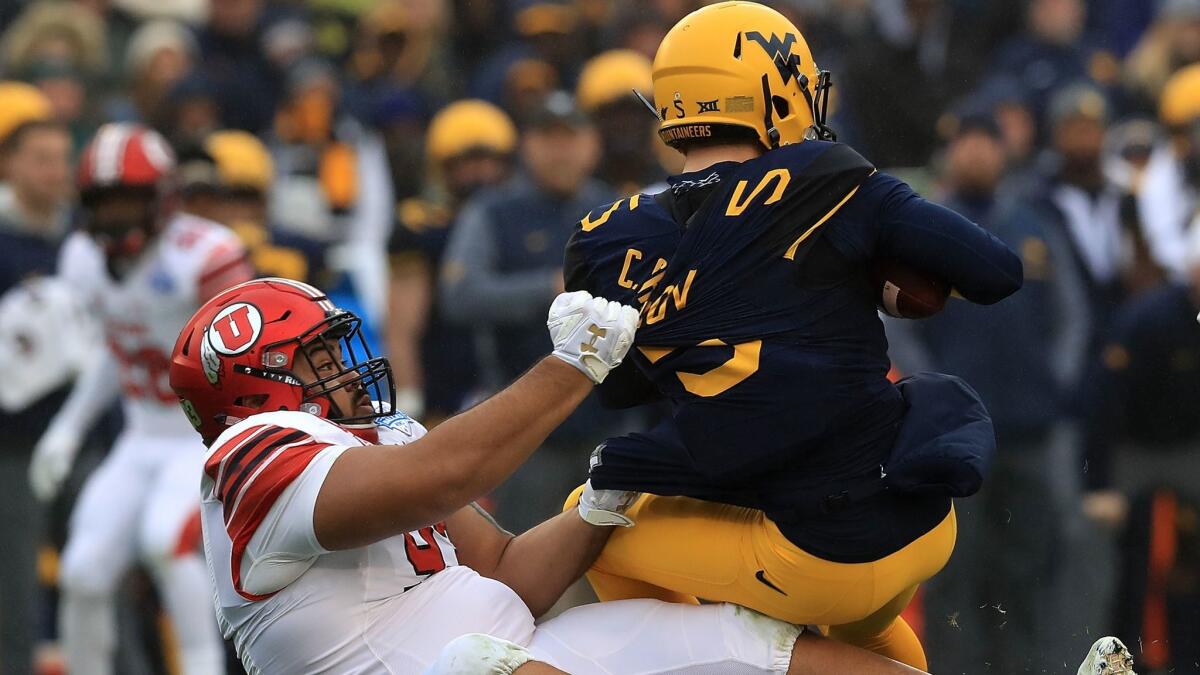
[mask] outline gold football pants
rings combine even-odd
[[[956,521],[953,507],[941,523],[900,550],[873,562],[839,563],[818,558],[793,545],[761,511],[688,498],[645,495],[627,513],[637,524],[631,528],[617,528],[587,576],[601,601],[640,597],[656,598],[667,601],[697,603],[699,599],[736,603],[789,623],[827,626],[830,636],[925,670],[927,666],[919,641],[899,615],[922,582],[936,574],[948,561],[956,539]],[[567,508],[576,505],[582,486],[567,499]]]

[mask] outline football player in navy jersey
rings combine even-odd
[[[650,493],[629,510],[638,526],[615,533],[588,577],[602,600],[645,596],[696,603],[697,598],[735,602],[790,622],[828,626],[832,636],[923,669],[927,663],[919,640],[899,615],[922,582],[940,571],[953,549],[956,527],[951,498],[976,491],[996,441],[986,412],[972,388],[952,377],[926,374],[895,385],[888,380],[887,344],[877,310],[880,294],[876,262],[889,260],[950,284],[967,301],[991,305],[1020,289],[1021,261],[1003,243],[960,215],[924,200],[902,182],[877,170],[850,147],[837,143],[825,120],[830,74],[817,68],[802,35],[786,18],[766,6],[741,1],[712,4],[685,17],[665,36],[654,63],[654,104],[662,140],[686,156],[684,169],[660,195],[639,194],[595,209],[581,220],[566,252],[566,286],[641,307],[641,324],[632,356],[599,391],[607,404],[620,408],[666,397],[674,414],[649,432],[610,439],[594,454],[590,479],[595,489]]]

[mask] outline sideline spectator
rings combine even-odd
[[[665,178],[655,151],[662,144],[657,137],[658,119],[633,95],[635,90],[648,98],[652,97],[651,62],[640,54],[627,50],[614,50],[600,54],[586,63],[580,76],[576,94],[579,105],[595,122],[600,136],[602,151],[597,177],[613,186],[619,194],[635,194],[647,186]]]
[[[1084,360],[1091,365],[1100,350],[1104,332],[1113,311],[1122,298],[1122,273],[1130,258],[1121,229],[1120,192],[1104,172],[1103,151],[1110,112],[1104,96],[1095,86],[1077,83],[1056,94],[1049,104],[1048,125],[1050,129],[1052,153],[1045,157],[1038,189],[1028,198],[1038,213],[1067,235],[1086,282],[1086,295],[1083,301],[1086,311],[1087,355]],[[1081,399],[1076,405],[1086,408],[1087,403]]]
[[[280,99],[282,77],[264,55],[260,46],[269,23],[265,8],[265,0],[210,0],[208,21],[196,34],[200,50],[200,71],[213,86],[221,115],[222,127],[248,130],[257,133],[266,131],[270,126],[273,114]]]
[[[1085,44],[1083,37],[1087,8],[1082,0],[1031,0],[1027,6],[1025,31],[1012,38],[999,48],[989,72],[996,75],[1008,74],[1018,77],[1029,93],[1031,106],[1037,119],[1043,119],[1050,101],[1055,93],[1070,84],[1089,77],[1089,60],[1093,55],[1093,50]]]
[[[955,505],[960,524],[955,554],[945,569],[928,583],[924,604],[931,620],[927,623],[931,672],[971,673],[987,662],[998,673],[1026,672],[1074,651],[1078,645],[1064,645],[1060,600],[1066,568],[1060,562],[1071,555],[1064,534],[1079,491],[1071,481],[1076,448],[1069,429],[1067,400],[1082,361],[1084,289],[1069,241],[1058,227],[1034,216],[1019,202],[999,191],[1004,175],[1006,152],[999,127],[989,113],[966,115],[946,152],[946,206],[966,215],[1012,247],[1022,257],[1026,282],[1021,292],[989,308],[953,301],[938,315],[922,322],[890,320],[887,325],[894,360],[905,373],[925,368],[960,376],[977,389],[992,415],[999,451],[982,492]]]
[[[1151,113],[1160,97],[1164,87],[1174,72],[1188,65],[1200,62],[1200,0],[1166,0],[1161,3],[1153,24],[1143,36],[1135,50],[1129,56],[1126,63],[1125,84],[1135,97],[1138,108]]]
[[[1139,199],[1139,211],[1152,254],[1157,262],[1177,278],[1183,276],[1186,247],[1186,228],[1200,205],[1200,135],[1195,131],[1200,122],[1200,63],[1179,70],[1164,87],[1159,109],[1160,119],[1169,137],[1154,150],[1146,168]]]
[[[163,131],[167,127],[166,112],[167,97],[175,86],[192,68],[197,57],[198,47],[193,35],[181,24],[167,20],[157,20],[142,24],[131,37],[124,59],[125,70],[129,81],[128,97],[130,109],[123,116],[130,121],[141,121]]]
[[[50,102],[30,85],[0,81],[0,163],[4,180],[0,185],[0,296],[31,277],[51,275],[55,269],[59,247],[67,231],[69,202],[73,185],[71,173],[71,139],[65,127],[52,119]],[[64,389],[46,395],[17,413],[0,412],[0,432],[4,436],[0,453],[0,530],[4,543],[0,564],[0,651],[7,672],[31,672],[39,613],[37,602],[40,590],[37,568],[37,548],[42,536],[43,509],[32,493],[27,476],[32,449],[65,397]]]
[[[426,165],[432,180],[430,199],[410,198],[397,206],[397,223],[389,247],[391,263],[389,355],[397,388],[398,406],[423,419],[428,427],[464,408],[479,391],[481,375],[476,352],[476,337],[471,331],[446,321],[446,310],[435,298],[437,276],[449,238],[453,236],[459,211],[469,198],[484,188],[504,182],[511,174],[518,133],[509,118],[498,108],[481,100],[463,100],[446,107],[433,118],[426,139]]]
[[[562,260],[572,224],[597,205],[615,200],[617,195],[607,186],[591,178],[600,156],[599,140],[595,128],[564,91],[552,94],[524,129],[520,152],[523,172],[507,184],[481,193],[464,208],[450,237],[441,271],[440,298],[448,319],[490,328],[491,353],[481,355],[493,385],[509,381],[519,375],[522,364],[545,350],[543,316],[545,303],[563,290]],[[622,421],[590,398],[548,439],[544,447],[498,491],[498,515],[520,532],[561,509],[562,495],[570,493],[573,481],[582,480],[578,465],[600,439],[612,434]]]
[[[844,83],[845,111],[861,135],[863,153],[879,167],[915,167],[927,163],[936,143],[936,122],[950,100],[965,92],[960,89],[974,79],[967,74],[976,68],[978,57],[968,31],[955,29],[952,14],[943,2],[923,1],[916,2],[875,3],[873,7],[875,19],[868,31],[859,36],[846,56],[846,77],[837,81]]]

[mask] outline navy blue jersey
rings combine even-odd
[[[921,199],[905,184],[876,170],[847,145],[809,141],[771,151],[751,161],[723,163],[669,180],[672,187],[660,196],[639,195],[594,210],[581,221],[566,250],[566,287],[642,307],[642,324],[629,360],[601,388],[602,398],[615,405],[635,404],[661,395],[672,403],[673,417],[651,433],[611,439],[591,479],[599,487],[685,495],[761,508],[782,521],[798,495],[854,481],[880,471],[904,414],[904,402],[888,378],[887,344],[876,307],[879,296],[869,263],[877,257],[894,258],[946,280],[967,300],[995,303],[1021,286],[1021,262],[1004,244],[958,214]],[[910,527],[873,516],[869,505],[821,522],[779,522],[784,534],[806,550],[835,560],[869,559],[899,548],[943,517],[949,501],[942,498],[887,506]]]

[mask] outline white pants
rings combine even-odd
[[[534,619],[521,599],[505,584],[480,576],[468,567],[456,565],[435,574],[405,593],[364,602],[363,576],[384,573],[391,561],[382,553],[372,562],[362,556],[362,549],[328,553],[301,578],[265,602],[233,632],[244,667],[252,675],[351,675],[418,674],[435,661],[444,647],[459,636],[480,632],[522,645],[528,644],[534,632]]]
[[[60,571],[62,639],[72,673],[110,673],[116,623],[112,615],[112,597],[122,577],[138,559],[153,573],[178,634],[185,674],[221,672],[218,663],[222,649],[211,604],[212,592],[208,576],[198,554],[182,550],[184,529],[199,512],[199,485],[205,449],[197,436],[152,436],[128,432],[121,433],[108,457],[88,479],[74,509]]]
[[[189,520],[198,516],[200,504],[199,494],[204,448],[198,437],[155,437],[125,432],[120,435],[109,455],[88,478],[71,515],[68,541],[63,554],[60,583],[65,589],[94,594],[111,594],[136,558],[153,567],[174,557],[181,543],[180,538]]]
[[[761,675],[787,672],[792,650],[801,629],[735,605],[719,604],[695,606],[640,599],[591,604],[575,608],[538,626],[528,648],[534,660],[545,662],[574,675],[645,675],[656,674],[723,675]]]

